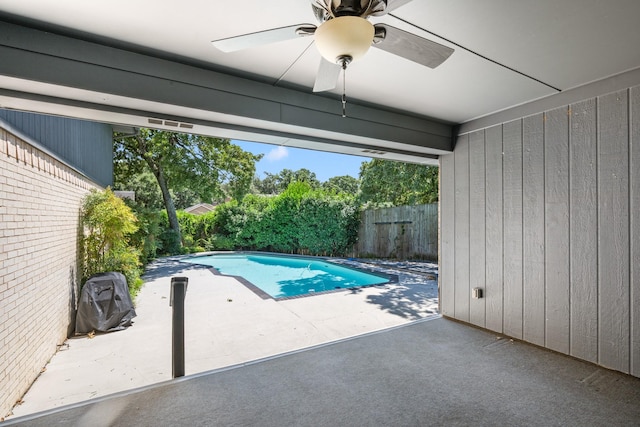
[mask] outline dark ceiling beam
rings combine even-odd
[[[196,122],[209,122],[232,130],[240,125],[268,135],[279,134],[287,138],[315,141],[333,141],[337,146],[341,143],[409,151],[414,147],[416,151],[428,157],[452,150],[452,126],[429,118],[352,103],[348,107],[348,117],[342,118],[340,103],[335,99],[291,89],[273,86],[260,82],[166,59],[52,33],[0,20],[0,86],[3,76],[29,82],[44,83],[55,89],[79,88],[95,97],[84,99],[72,91],[57,90],[54,96],[93,109],[133,109],[137,103],[145,107],[147,113],[167,118],[166,106],[174,107],[186,119]],[[33,95],[26,93],[24,87],[12,93],[17,97],[23,92],[25,98],[39,94],[35,83]],[[162,105],[165,111],[153,111],[153,105]],[[184,111],[193,111],[193,117],[185,116]]]

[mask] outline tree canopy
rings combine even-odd
[[[265,172],[265,178],[261,180],[258,176],[254,178],[253,185],[255,192],[259,194],[272,195],[279,194],[285,191],[292,182],[303,182],[308,184],[312,190],[320,188],[321,184],[317,178],[315,173],[305,168],[294,171],[286,168],[275,174]]]
[[[322,184],[322,189],[326,191],[337,193],[346,193],[352,195],[357,194],[359,186],[359,180],[349,175],[345,175],[343,176],[336,176],[330,178]]]
[[[438,167],[377,159],[366,162],[363,162],[360,169],[360,188],[359,199],[362,204],[377,205],[389,205],[394,206],[433,203],[438,202]]]
[[[255,173],[255,163],[261,156],[246,152],[226,139],[140,128],[134,136],[116,136],[114,148],[114,170],[118,183],[135,182],[137,175],[146,171],[151,173],[159,186],[168,216],[171,229],[179,236],[180,231],[176,213],[174,194],[180,194],[193,200],[196,196],[201,202],[221,201],[228,197],[240,198],[249,192],[252,179]]]

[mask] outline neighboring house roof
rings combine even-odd
[[[206,213],[215,209],[216,205],[205,203],[201,203],[194,205],[184,209],[185,212],[197,215],[200,215]]]

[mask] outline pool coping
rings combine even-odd
[[[276,301],[280,301],[311,297],[321,295],[355,290],[374,287],[383,288],[389,285],[399,283],[399,278],[397,274],[391,274],[378,271],[371,268],[361,267],[356,267],[342,263],[332,262],[331,257],[316,256],[254,251],[212,251],[208,252],[202,252],[181,256],[175,260],[184,263],[204,267],[214,275],[234,278],[254,293],[264,300],[271,299]],[[231,275],[223,274],[213,267],[207,266],[203,264],[189,263],[182,259],[193,258],[210,256],[215,255],[243,254],[279,257],[290,257],[313,260],[320,260],[337,266],[378,276],[388,280],[388,282],[381,284],[366,285],[320,291],[316,292],[292,296],[278,297],[273,297],[242,276]]]

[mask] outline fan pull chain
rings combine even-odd
[[[343,73],[343,83],[342,104],[342,117],[346,117],[346,73],[347,65],[346,61],[343,61],[342,65]]]

